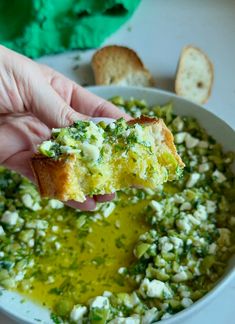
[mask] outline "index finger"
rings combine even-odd
[[[97,96],[63,75],[47,66],[43,65],[39,65],[42,72],[48,78],[49,84],[53,81],[57,80],[55,91],[64,97],[65,89],[69,90],[65,98],[63,98],[72,108],[81,114],[83,114],[94,117],[107,117],[116,119],[124,117],[127,120],[133,119],[130,116],[111,103],[102,98]],[[55,87],[55,84],[52,86]]]
[[[102,98],[99,97],[82,87],[74,83],[71,99],[71,107],[83,114],[89,115],[95,117],[107,117],[116,119],[124,117],[126,120],[130,120],[131,118],[130,116],[111,103]]]

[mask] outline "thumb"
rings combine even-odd
[[[40,120],[50,128],[57,127],[64,127],[70,125],[74,122],[79,119],[89,119],[88,115],[81,114],[77,112],[66,103],[52,87],[43,80],[43,87],[37,87],[37,89],[33,89],[32,94],[32,99],[30,105],[30,111]]]

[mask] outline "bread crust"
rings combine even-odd
[[[192,45],[187,45],[189,46],[184,47],[180,55],[180,57],[178,63],[176,72],[175,85],[175,90],[176,94],[181,96],[182,94],[181,88],[180,71],[181,64],[183,60],[187,54],[187,52],[189,49],[193,49],[199,52],[205,59],[209,67],[209,68],[211,75],[211,81],[210,86],[208,90],[206,98],[200,103],[203,104],[207,102],[211,94],[212,88],[214,81],[214,67],[211,61],[207,55],[201,49],[197,47]]]
[[[73,171],[74,169],[74,165],[76,162],[76,156],[71,154],[72,155],[62,155],[59,159],[55,160],[51,158],[44,156],[40,153],[36,153],[31,160],[31,164],[35,177],[37,181],[40,193],[42,197],[52,197],[64,201],[70,200],[69,185],[74,177]],[[140,116],[142,117],[134,119],[128,121],[129,126],[137,123],[142,125],[146,124],[149,125],[157,123],[162,125],[164,137],[165,142],[177,160],[179,164],[179,166],[184,167],[184,163],[182,161],[180,157],[177,153],[176,148],[174,144],[174,139],[172,134],[165,124],[163,120],[161,119],[144,116]]]
[[[67,188],[73,168],[73,165],[75,161],[75,157],[73,155],[67,156],[61,156],[59,159],[55,160],[51,158],[45,156],[39,153],[37,153],[32,157],[31,162],[32,169],[38,185],[40,193],[42,197],[54,197],[60,200],[64,201],[68,200]]]
[[[96,85],[103,85],[116,84],[120,81],[126,78],[129,72],[134,73],[140,73],[145,76],[148,81],[148,86],[154,85],[154,81],[152,76],[139,57],[135,51],[127,47],[115,45],[109,45],[111,46],[106,46],[100,49],[93,55],[92,62],[92,67],[94,72],[95,80]]]
[[[169,129],[167,127],[162,119],[160,119],[152,117],[145,116],[141,116],[141,117],[128,121],[128,123],[129,125],[138,123],[139,124],[152,124],[157,123],[162,125],[164,136],[165,142],[168,147],[171,151],[179,164],[179,166],[184,167],[184,164],[182,160],[178,154],[176,150],[176,148],[174,144],[174,139],[173,135]]]

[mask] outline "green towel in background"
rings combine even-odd
[[[125,22],[129,19],[140,2],[140,0],[10,0],[0,0],[0,43],[10,48],[26,55],[30,57],[35,58],[46,54],[62,52],[68,49],[74,49],[78,48],[82,49],[99,47],[103,40],[115,31]]]

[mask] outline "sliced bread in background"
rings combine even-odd
[[[102,48],[95,53],[92,59],[92,66],[94,73],[95,77],[95,81],[97,85],[110,85],[133,86],[141,86],[148,87],[154,84],[152,76],[139,57],[136,52],[129,48],[121,46],[114,45],[112,46],[107,46]]]
[[[213,65],[207,55],[200,49],[193,46],[187,46],[182,50],[178,64],[177,73],[176,71],[175,90],[176,94],[195,102],[201,104],[205,103],[208,99],[210,95],[213,83],[214,76]]]

